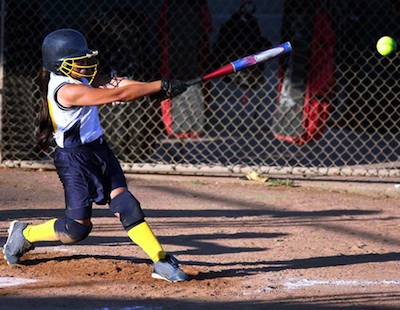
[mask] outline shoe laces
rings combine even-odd
[[[163,260],[164,260],[168,262],[175,268],[179,268],[179,262],[173,255],[167,254]]]

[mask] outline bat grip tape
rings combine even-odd
[[[203,81],[203,77],[197,77],[197,78],[186,81],[186,85],[189,86],[200,83]]]

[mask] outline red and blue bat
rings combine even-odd
[[[261,52],[248,56],[242,58],[225,65],[218,69],[208,74],[196,78],[188,81],[186,81],[187,87],[201,82],[207,80],[214,78],[223,77],[247,68],[249,68],[257,64],[263,63],[271,60],[291,52],[292,47],[289,41],[279,45]]]

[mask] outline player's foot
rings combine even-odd
[[[4,257],[9,265],[17,264],[20,262],[19,259],[23,254],[34,248],[33,244],[27,241],[23,235],[22,231],[29,225],[18,221],[13,221],[10,225],[8,232],[8,237],[7,241],[3,247]]]
[[[189,279],[188,275],[179,268],[177,259],[171,255],[167,254],[164,259],[162,259],[154,263],[154,269],[152,274],[152,278],[165,280],[171,282],[181,282],[186,281]]]

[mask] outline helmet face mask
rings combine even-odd
[[[42,44],[42,50],[43,66],[45,69],[58,75],[65,75],[69,77],[77,79],[84,77],[89,79],[89,83],[91,83],[97,73],[98,62],[95,56],[97,56],[98,52],[88,48],[85,37],[79,32],[73,29],[59,29],[48,34],[45,38]]]
[[[83,77],[88,79],[90,84],[93,80],[97,73],[98,61],[95,56],[99,53],[97,51],[93,51],[93,53],[82,56],[64,59],[58,69],[62,73],[67,76],[73,78],[81,78]]]

